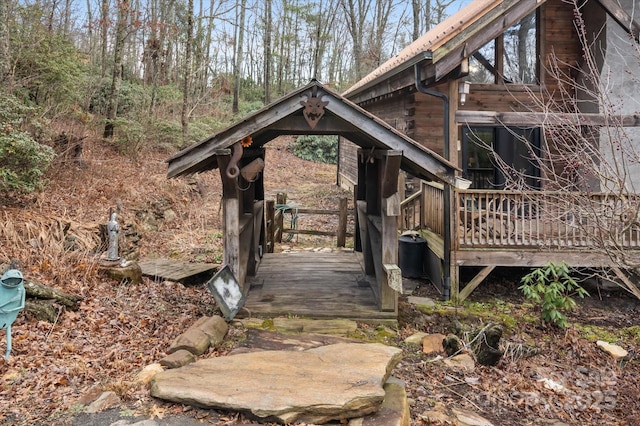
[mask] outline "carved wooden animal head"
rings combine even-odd
[[[309,96],[306,101],[301,101],[300,104],[304,107],[303,111],[303,115],[311,128],[314,129],[321,118],[325,114],[324,107],[330,103],[328,101],[324,101],[319,97],[313,96]]]

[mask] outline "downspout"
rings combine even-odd
[[[443,300],[450,300],[451,280],[450,270],[451,262],[451,225],[450,221],[451,211],[451,191],[450,184],[444,182],[444,250],[443,293]],[[443,100],[444,114],[444,143],[443,156],[446,160],[450,161],[450,131],[449,127],[450,123],[449,113],[450,107],[449,99],[447,95],[443,93],[429,89],[421,82],[419,64],[414,64],[415,76],[415,87],[421,93],[437,97]]]

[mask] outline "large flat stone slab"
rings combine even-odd
[[[152,382],[151,395],[165,400],[202,407],[247,412],[264,420],[291,423],[299,422],[322,424],[330,421],[360,417],[377,411],[385,396],[384,385],[393,368],[400,360],[402,351],[398,348],[377,344],[340,343],[301,351],[267,351],[244,353],[225,357],[205,359],[183,367],[158,373]]]

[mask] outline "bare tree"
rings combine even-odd
[[[0,2],[0,83],[5,84],[9,76],[9,58],[10,60],[9,41],[8,16],[9,10],[9,1],[4,0]]]
[[[240,8],[239,14],[237,19],[236,32],[236,44],[234,66],[234,86],[232,110],[236,114],[239,110],[239,100],[241,88],[242,77],[241,73],[243,61],[243,50],[245,26],[246,6],[246,0],[240,0],[239,8]]]
[[[193,0],[188,0],[187,13],[187,17],[186,40],[183,76],[183,98],[181,114],[182,138],[182,144],[185,145],[188,137],[189,112],[189,103],[190,81],[192,77],[192,48],[194,25],[193,21],[194,7]]]
[[[129,8],[129,0],[121,0],[118,4],[118,16],[116,25],[116,29],[114,49],[114,63],[112,73],[112,81],[107,100],[106,122],[103,134],[103,138],[113,138],[114,134],[115,123],[118,107],[118,97],[119,97],[122,75],[123,51],[127,34],[126,28],[128,20]]]

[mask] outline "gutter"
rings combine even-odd
[[[443,278],[443,300],[449,300],[451,288],[451,273],[450,269],[451,261],[451,184],[444,182],[444,257],[443,261],[444,265]],[[443,155],[446,160],[450,162],[450,128],[449,130],[450,120],[449,116],[450,108],[450,104],[448,96],[440,92],[429,89],[421,82],[419,62],[414,65],[415,75],[415,87],[421,93],[437,97],[443,100],[444,116],[444,144]]]
[[[426,60],[430,61],[433,57],[432,51],[422,51],[406,60],[401,62],[400,64],[377,76],[374,76],[375,70],[369,75],[364,77],[361,81],[368,79],[369,80],[359,86],[355,85],[343,92],[342,96],[349,98],[351,98],[361,93],[366,90],[394,77],[403,72],[409,70]]]

